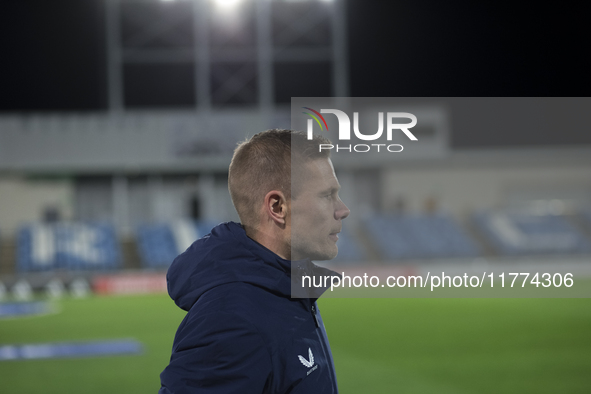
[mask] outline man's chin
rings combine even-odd
[[[310,259],[314,261],[326,261],[334,259],[338,254],[338,247],[337,249],[335,245],[335,250],[333,251],[328,251],[316,253],[311,255]]]
[[[296,245],[292,244],[291,250],[292,260],[301,260],[307,258],[314,261],[325,261],[334,259],[338,253],[338,248],[336,243],[330,242],[318,247],[314,249],[307,247],[298,247],[303,245]]]

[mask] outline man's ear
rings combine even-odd
[[[276,190],[272,190],[266,194],[264,201],[264,206],[265,212],[269,218],[278,224],[285,225],[288,213],[288,206],[287,201],[284,195],[281,191]]]

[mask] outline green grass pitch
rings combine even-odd
[[[319,303],[331,342],[341,394],[366,393],[591,393],[591,299],[321,299]],[[141,355],[74,359],[0,362],[0,391],[19,393],[157,393],[159,386],[159,374],[168,362],[174,333],[184,315],[165,294],[160,295],[93,297],[84,300],[66,299],[55,302],[60,310],[57,314],[0,321],[0,344],[9,344],[120,338],[135,338],[145,344],[145,353]]]

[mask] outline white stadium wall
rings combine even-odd
[[[564,148],[562,149],[526,149],[478,151],[455,153],[445,160],[394,166],[383,170],[381,208],[385,211],[393,211],[396,199],[403,198],[409,211],[424,211],[427,200],[434,199],[439,210],[462,216],[477,210],[493,208],[529,208],[537,201],[559,200],[565,213],[591,205],[591,149]]]
[[[51,180],[31,180],[18,176],[1,176],[0,181],[0,235],[4,237],[13,235],[21,225],[27,222],[38,221],[42,219],[46,209],[51,208],[56,209],[60,214],[62,219],[71,219],[73,215],[75,202],[74,193],[74,186],[72,181],[63,179]]]

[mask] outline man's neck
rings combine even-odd
[[[285,243],[274,234],[272,232],[259,229],[255,229],[251,227],[242,226],[245,228],[246,235],[253,240],[271,251],[276,254],[283,259],[290,260],[289,246],[286,247]]]

